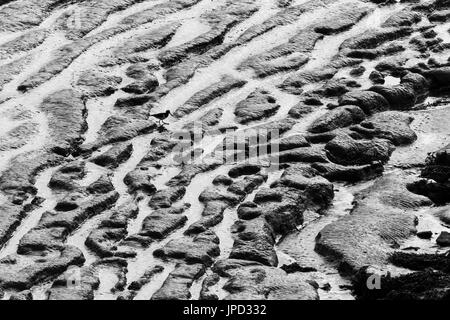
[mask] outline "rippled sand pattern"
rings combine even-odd
[[[450,287],[450,277],[445,247],[450,246],[450,180],[449,82],[450,78],[450,0],[401,1],[337,0],[15,0],[0,2],[0,232],[0,297],[4,299],[113,299],[138,300],[195,299],[279,299],[442,298]],[[374,274],[383,277],[385,291],[372,292],[365,287],[365,280]],[[250,135],[269,131],[278,135],[252,140]],[[257,163],[248,155],[259,145]],[[419,286],[420,279],[427,279],[427,286]]]

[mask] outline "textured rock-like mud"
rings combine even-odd
[[[369,0],[83,0],[0,0],[0,298],[5,299],[196,299],[446,299],[450,291],[449,247],[450,243],[450,0],[381,1]],[[375,275],[381,278],[381,290],[370,290],[366,281]],[[258,162],[251,161],[255,149],[268,151]],[[164,123],[152,115],[166,113]],[[254,132],[267,134],[254,140]]]

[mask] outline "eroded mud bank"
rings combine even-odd
[[[449,93],[450,2],[445,0],[407,1],[319,0],[282,1],[272,0],[124,0],[104,1],[18,0],[0,4],[0,249],[0,295],[5,299],[393,299],[401,298],[444,299],[450,287],[447,249],[450,244],[449,223]],[[382,276],[383,290],[369,291],[364,283],[373,273]],[[170,110],[164,126],[152,115]],[[254,147],[259,146],[258,162],[248,163]],[[186,142],[181,153],[179,135],[195,138]],[[266,139],[251,140],[255,131]],[[278,137],[267,136],[267,130],[277,131]],[[66,285],[75,278],[76,285]]]

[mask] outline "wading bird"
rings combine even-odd
[[[162,113],[151,114],[150,116],[155,118],[158,119],[159,123],[159,125],[164,124],[168,124],[163,121],[170,115],[171,117],[172,115],[172,114],[170,110],[168,110]]]

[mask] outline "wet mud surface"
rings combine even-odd
[[[138,300],[298,299],[303,300],[355,299],[447,299],[450,291],[450,132],[450,0],[385,1],[353,0],[110,0],[15,0],[0,2],[0,262],[0,298],[7,300],[111,299]],[[381,280],[381,290],[371,290],[366,283],[375,276]]]

